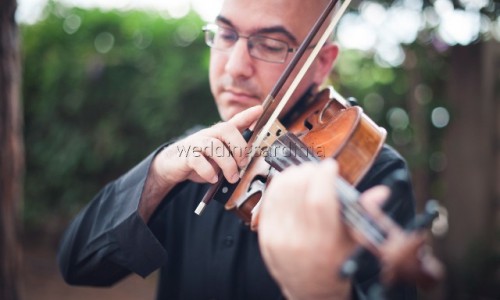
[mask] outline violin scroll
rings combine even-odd
[[[432,253],[432,249],[426,242],[428,237],[426,231],[439,216],[437,202],[433,200],[427,202],[425,211],[416,217],[414,222],[408,226],[403,230],[389,218],[380,211],[376,211],[372,208],[369,215],[374,217],[374,221],[384,233],[383,241],[374,243],[359,235],[357,239],[365,248],[359,247],[347,261],[342,265],[339,275],[344,278],[351,277],[358,271],[359,260],[364,252],[369,251],[376,255],[380,261],[382,267],[381,278],[383,284],[389,286],[397,282],[413,282],[423,289],[427,289],[434,286],[443,279],[445,273],[443,265]],[[362,214],[366,214],[363,208]]]

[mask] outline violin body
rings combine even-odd
[[[337,160],[340,176],[353,186],[357,185],[370,168],[383,145],[386,135],[386,131],[377,125],[357,106],[351,106],[332,89],[324,89],[309,101],[310,105],[285,129],[279,126],[281,132],[277,133],[278,137],[286,132],[292,133],[306,145],[313,155],[321,159],[333,157]],[[225,204],[225,208],[238,214],[246,223],[250,223],[252,216],[252,212],[258,204],[274,170],[265,160],[274,160],[293,159],[298,153],[291,153],[285,154],[280,151],[271,151],[266,147],[262,147],[260,153],[252,160],[231,196]]]
[[[326,89],[321,92],[311,106],[287,129],[297,136],[321,158],[332,157],[338,162],[340,175],[351,185],[356,186],[370,168],[383,145],[386,137],[386,130],[378,126],[365,114],[359,106],[351,106],[332,89]]]

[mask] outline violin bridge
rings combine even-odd
[[[278,121],[274,121],[269,130],[264,138],[261,145],[259,145],[260,151],[265,150],[270,147],[271,147],[274,142],[281,136],[282,136],[287,133],[287,131],[285,127]]]
[[[269,130],[265,132],[263,131],[259,132],[257,137],[255,141],[261,141],[252,144],[249,155],[250,161],[254,159],[254,157],[259,156],[266,152],[269,147],[281,136],[287,133],[285,126],[276,120],[270,125]],[[249,163],[240,170],[240,177],[242,177],[246,171],[250,163]]]

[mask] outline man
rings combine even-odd
[[[220,204],[209,204],[201,217],[192,213],[210,185],[220,179],[217,175],[219,170],[229,182],[237,182],[239,168],[247,163],[246,151],[220,156],[211,155],[216,148],[246,149],[246,143],[240,133],[253,124],[262,112],[261,103],[291,59],[291,54],[305,38],[307,33],[326,5],[326,0],[301,1],[297,0],[225,0],[215,24],[205,27],[207,43],[212,47],[210,65],[210,87],[223,122],[196,132],[160,148],[133,169],[115,181],[107,185],[75,219],[63,238],[58,258],[62,274],[68,283],[104,286],[113,284],[132,272],[144,276],[161,267],[157,299],[279,299],[283,297],[302,299],[357,298],[367,294],[372,283],[377,281],[378,271],[372,257],[365,257],[366,267],[351,281],[335,276],[339,264],[354,247],[343,226],[335,225],[323,229],[331,233],[324,236],[324,249],[317,249],[320,254],[331,259],[329,264],[316,264],[320,280],[315,283],[283,279],[297,277],[281,270],[281,265],[297,266],[297,262],[307,265],[311,257],[294,257],[293,253],[282,253],[286,261],[274,260],[274,251],[282,246],[273,245],[274,237],[286,232],[279,227],[266,225],[279,212],[268,206],[263,211],[263,238],[259,246],[259,235],[252,231],[233,214],[225,212]],[[294,94],[284,112],[288,117],[300,99],[326,79],[337,56],[338,50],[334,44],[326,43]],[[372,169],[357,188],[364,190],[381,183],[392,185],[391,175],[406,168],[403,160],[392,150],[385,146]],[[404,180],[400,198],[388,200],[388,211],[400,224],[408,221],[414,215],[410,184]],[[334,224],[341,222],[338,210],[334,209],[320,218],[334,219]],[[414,290],[403,288],[398,290],[399,299],[412,298]],[[300,234],[300,242],[306,246],[314,234]],[[321,173],[332,180],[336,176],[334,171],[327,171],[327,162]],[[196,148],[202,151],[181,156],[178,150]],[[306,188],[296,194],[311,198]],[[272,202],[278,193],[273,193],[265,202]],[[265,255],[266,262],[261,259],[261,247]]]

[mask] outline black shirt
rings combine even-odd
[[[209,185],[186,182],[178,185],[165,199],[153,215],[149,223],[145,224],[138,213],[138,207],[148,170],[156,151],[130,171],[104,188],[73,221],[65,233],[59,249],[58,260],[64,279],[70,284],[104,286],[110,286],[132,272],[145,276],[161,267],[157,299],[282,299],[279,288],[266,269],[259,250],[257,235],[244,225],[236,215],[225,211],[220,203],[210,203],[201,216],[194,215],[194,210]],[[384,209],[400,224],[405,224],[414,217],[414,202],[406,165],[403,159],[391,148],[384,146],[371,169],[358,186],[360,192],[382,183],[394,188],[394,192]],[[364,298],[371,284],[377,281],[378,267],[375,259],[370,255],[365,255],[361,271],[355,276],[353,289],[355,298]],[[395,290],[398,299],[414,299],[417,293],[413,287],[402,286]]]

